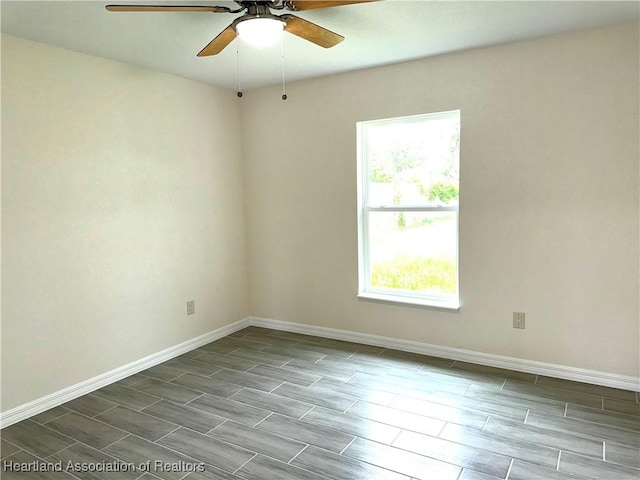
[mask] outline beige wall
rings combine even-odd
[[[639,360],[639,48],[637,23],[437,57],[430,59],[291,84],[286,104],[280,100],[280,86],[249,92],[242,104],[248,215],[252,315],[413,340],[626,375],[639,375]],[[355,126],[357,121],[449,110],[462,111],[460,241],[461,312],[452,313],[357,300],[356,161]],[[527,312],[526,331],[511,328],[511,311]]]
[[[243,318],[248,314],[245,233],[239,108],[231,91],[10,37],[2,36],[2,411],[7,410]],[[196,301],[196,315],[186,316],[185,301]]]
[[[240,101],[229,91],[3,35],[2,46],[2,412],[250,315],[407,339],[627,375],[639,375],[639,158],[638,27],[626,25],[444,56],[426,60],[290,84],[288,102],[281,102],[279,86],[250,92]],[[453,313],[357,300],[355,129],[356,121],[447,110],[462,109],[461,208],[461,312]],[[511,329],[511,311],[527,312],[527,330]],[[185,301],[196,300],[196,316],[186,316]]]

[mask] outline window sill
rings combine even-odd
[[[460,306],[459,302],[446,301],[442,301],[420,298],[400,295],[366,292],[362,292],[357,295],[359,299],[370,301],[400,305],[404,305],[412,307],[440,310],[450,312],[457,312],[460,310]]]

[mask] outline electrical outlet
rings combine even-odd
[[[518,329],[525,329],[525,313],[523,312],[513,312],[513,328]]]
[[[191,315],[195,313],[195,301],[193,300],[189,301],[187,301],[187,315]]]

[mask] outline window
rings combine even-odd
[[[459,305],[458,264],[458,215],[459,179],[460,111],[452,111],[423,115],[357,123],[358,154],[359,293],[360,297],[411,304],[457,309]]]

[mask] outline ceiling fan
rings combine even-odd
[[[106,10],[113,12],[187,12],[234,13],[247,12],[237,18],[197,54],[199,57],[217,55],[239,35],[245,37],[248,41],[281,32],[285,31],[325,48],[333,47],[342,41],[344,37],[320,26],[292,14],[274,15],[271,10],[301,11],[377,1],[378,0],[282,0],[262,1],[234,0],[240,8],[234,9],[223,6],[133,5],[107,5]]]

